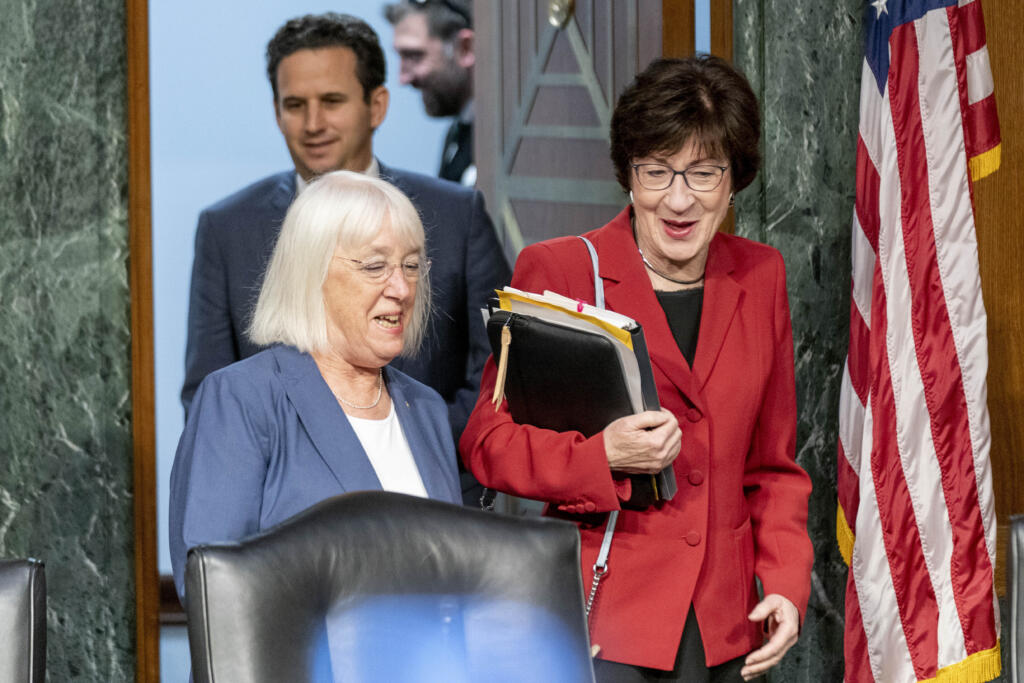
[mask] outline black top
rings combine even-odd
[[[692,368],[697,344],[703,301],[704,287],[675,291],[654,291],[665,314],[674,338],[688,365]]]

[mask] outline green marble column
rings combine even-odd
[[[794,333],[798,406],[798,461],[813,477],[809,529],[815,548],[815,565],[810,604],[800,640],[770,678],[774,681],[817,683],[843,680],[842,642],[846,569],[835,542],[837,424],[839,390],[847,346],[850,280],[850,232],[855,190],[855,161],[861,64],[861,0],[734,0],[734,61],[749,77],[761,99],[763,110],[763,167],[757,183],[737,197],[737,233],[776,246],[785,257]]]
[[[48,587],[48,681],[126,681],[134,679],[134,585],[130,387],[129,297],[127,274],[127,165],[125,105],[124,0],[65,2],[58,0],[8,0],[0,4],[0,373],[0,557],[33,556],[45,561]]]

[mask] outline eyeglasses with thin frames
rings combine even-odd
[[[669,188],[677,175],[681,175],[687,187],[694,191],[705,192],[715,190],[721,182],[728,167],[708,164],[700,164],[692,166],[680,171],[664,164],[653,163],[631,164],[638,181],[641,186],[649,190],[664,190]]]
[[[382,283],[389,279],[396,268],[401,268],[402,274],[408,282],[417,282],[428,273],[431,262],[427,260],[408,261],[401,263],[390,263],[384,260],[364,261],[343,257],[335,257],[354,265],[353,266],[367,282]]]

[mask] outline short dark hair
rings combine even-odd
[[[658,153],[675,153],[692,138],[706,154],[728,158],[735,192],[751,184],[760,166],[759,140],[760,134],[760,115],[758,101],[746,77],[721,58],[703,54],[683,59],[659,59],[652,62],[622,93],[614,111],[611,124],[611,155],[618,182],[628,191],[632,160]]]
[[[268,44],[266,52],[267,74],[276,101],[278,97],[277,70],[283,59],[300,50],[336,47],[347,47],[355,53],[357,77],[363,89],[364,100],[369,103],[372,92],[385,83],[386,65],[384,53],[377,35],[367,23],[356,17],[346,14],[329,12],[318,15],[306,15],[289,20],[275,34]]]
[[[461,29],[472,28],[472,3],[467,0],[422,0],[418,2],[403,1],[386,5],[383,13],[390,24],[395,25],[401,21],[411,12],[423,13],[426,17],[429,35],[446,42],[451,40]]]

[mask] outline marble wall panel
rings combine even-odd
[[[861,48],[861,0],[734,0],[734,62],[747,73],[762,102],[764,162],[759,180],[737,197],[737,233],[776,246],[785,257],[794,334],[798,404],[798,461],[812,476],[814,487],[810,502],[809,530],[816,551],[811,600],[800,640],[771,676],[772,681],[801,682],[842,681],[842,642],[846,570],[835,543],[837,421],[839,390],[847,345],[849,305],[850,261],[849,237],[853,209]]]
[[[0,369],[0,557],[33,556],[45,561],[48,587],[48,679],[56,681],[125,681],[134,679],[134,584],[130,385],[129,296],[127,274],[127,164],[125,106],[124,1],[9,0],[0,6]]]

